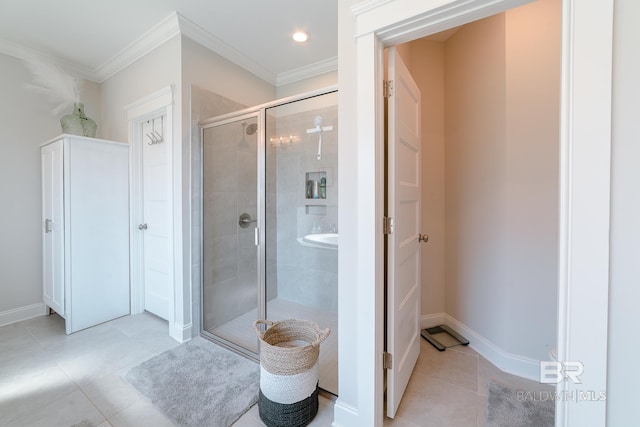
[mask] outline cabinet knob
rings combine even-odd
[[[139,230],[147,230],[148,226],[145,222],[144,224],[139,224],[138,227]]]

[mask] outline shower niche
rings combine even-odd
[[[202,150],[202,335],[256,359],[258,348],[253,323],[256,319],[278,320],[296,318],[314,320],[321,328],[330,327],[331,335],[321,346],[319,364],[320,388],[338,395],[337,379],[338,343],[338,199],[339,181],[338,172],[337,90],[326,90],[247,109],[201,122]],[[240,228],[238,216],[247,212],[252,222]]]
[[[306,172],[305,175],[306,190],[305,191],[305,197],[307,200],[326,200],[327,196],[327,187],[328,183],[327,178],[327,171],[318,171],[316,172]]]

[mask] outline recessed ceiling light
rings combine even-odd
[[[306,32],[302,31],[298,31],[293,34],[293,40],[299,43],[303,43],[307,41],[309,37],[309,36]]]

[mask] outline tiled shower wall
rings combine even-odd
[[[270,269],[277,277],[277,297],[306,305],[337,312],[338,250],[302,246],[298,240],[309,234],[339,232],[338,219],[338,127],[337,106],[329,106],[303,112],[283,115],[269,113],[267,123],[267,169],[268,194],[267,207],[277,212],[274,236],[277,241],[276,255],[271,257],[267,253]],[[325,172],[327,178],[326,199],[306,199],[306,173]],[[332,131],[323,132],[321,160],[317,160],[319,133],[307,134],[306,130],[314,128],[314,119],[317,115],[323,118],[322,126],[334,126]],[[275,191],[269,189],[269,184],[275,187]],[[293,136],[293,142],[289,143],[289,136]]]
[[[238,226],[238,219],[241,213],[248,213],[253,219],[257,218],[257,158],[256,135],[246,135],[241,121],[205,130],[203,159],[206,166],[203,175],[203,199],[204,215],[203,219],[204,297],[204,329],[210,329],[225,323],[257,307],[257,251],[254,241],[254,227],[242,228]]]

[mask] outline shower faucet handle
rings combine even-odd
[[[239,220],[238,223],[241,228],[245,228],[249,227],[250,223],[255,222],[257,222],[257,218],[252,220],[250,215],[247,213],[243,213],[239,216]]]

